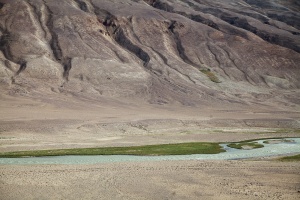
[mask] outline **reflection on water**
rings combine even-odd
[[[199,154],[189,155],[155,156],[129,156],[123,155],[101,156],[66,156],[44,157],[17,158],[0,158],[0,164],[10,164],[14,165],[31,164],[94,164],[98,163],[121,162],[144,161],[151,161],[174,160],[230,160],[241,159],[254,158],[276,156],[291,154],[300,154],[300,138],[290,138],[286,139],[274,139],[260,140],[254,141],[264,145],[264,147],[262,148],[246,150],[234,149],[229,147],[225,144],[222,144],[222,147],[227,151],[217,154]]]

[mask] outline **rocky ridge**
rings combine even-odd
[[[139,99],[154,104],[167,104],[177,102],[184,105],[235,103],[241,104],[277,102],[275,104],[296,107],[299,101],[300,75],[300,4],[296,1],[267,0],[263,1],[249,0],[182,0],[178,1],[172,0],[64,0],[0,0],[0,74],[1,90],[8,94],[30,96],[67,94],[76,97],[126,99]]]

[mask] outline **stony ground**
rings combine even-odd
[[[9,151],[43,149],[110,146],[127,146],[151,144],[189,142],[193,141],[214,142],[229,142],[260,138],[273,137],[299,136],[299,111],[291,109],[281,110],[270,105],[268,109],[262,106],[223,106],[217,105],[213,107],[201,106],[188,107],[179,105],[152,105],[141,102],[136,104],[130,103],[101,102],[86,100],[82,101],[72,97],[66,97],[65,101],[58,99],[37,100],[25,97],[13,97],[2,94],[0,100],[0,152]]]
[[[71,97],[66,105],[62,107],[64,101],[38,100],[25,97],[16,98],[9,96],[2,95],[0,114],[1,118],[0,129],[0,152],[8,151],[42,149],[108,146],[124,146],[163,143],[170,143],[194,141],[238,141],[248,139],[283,136],[299,136],[299,113],[295,110],[276,110],[274,106],[269,109],[262,107],[250,108],[234,107],[183,107],[179,105],[159,106],[140,104],[118,104],[80,101]],[[300,187],[300,166],[299,162],[286,163],[274,161],[169,161],[167,162],[142,162],[120,163],[89,165],[50,165],[20,166],[4,165],[0,166],[0,199],[139,199],[258,199],[298,199]]]
[[[0,0],[0,151],[109,146],[124,146],[195,141],[226,142],[269,137],[299,136],[300,120],[299,94],[300,30],[299,2],[295,1],[267,0],[263,1],[241,0],[154,0],[137,1],[133,0]],[[200,199],[299,199],[299,163],[239,161],[185,161],[169,162],[124,163],[69,166],[0,166],[0,199]]]
[[[69,165],[7,166],[0,166],[0,189],[1,199],[105,199],[126,199],[130,200],[153,199],[217,199],[222,200],[229,199],[247,199],[252,200],[271,199],[294,200],[299,199],[300,195],[300,162],[285,163],[274,161],[175,161],[170,162],[166,161],[164,162],[140,162],[86,165]]]

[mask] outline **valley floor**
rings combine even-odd
[[[121,104],[117,102],[77,100],[67,97],[58,100],[49,98],[42,100],[37,100],[26,98],[18,98],[2,95],[0,99],[0,152],[28,150],[69,148],[111,146],[127,146],[198,141],[205,142],[231,142],[249,139],[281,137],[299,137],[299,111],[290,107],[290,110],[273,107],[259,107],[257,103],[251,107],[218,105],[213,107],[201,106],[197,107],[177,105],[144,105],[140,102]],[[174,161],[152,162],[134,162],[88,165],[0,165],[0,199],[98,199],[221,199],[300,199],[300,162],[283,162],[267,160],[269,161]]]
[[[105,164],[87,165],[54,165],[0,166],[0,189],[1,199],[116,199],[128,199],[132,200],[151,199],[218,199],[222,200],[231,199],[290,199],[299,199],[300,195],[300,162],[258,161],[164,161],[162,162],[136,162]]]

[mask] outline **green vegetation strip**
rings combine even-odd
[[[300,161],[300,154],[297,154],[299,155],[289,156],[283,157],[278,160],[282,161]]]
[[[49,150],[23,151],[13,152],[8,152],[0,153],[0,157],[5,158],[33,157],[52,156],[78,155],[137,155],[141,156],[152,155],[158,156],[163,155],[178,155],[201,154],[217,154],[225,151],[218,143],[196,142],[194,143],[185,143],[173,144],[151,145],[144,146],[122,147],[114,147],[92,148],[65,149]]]
[[[244,149],[246,147],[250,147],[250,149],[259,148],[263,148],[264,146],[264,145],[256,143],[257,142],[242,142],[238,143],[231,143],[226,146],[237,149]]]
[[[210,69],[201,69],[200,71],[206,75],[211,81],[217,83],[221,83],[221,82],[217,76],[212,72],[211,71]]]
[[[262,143],[267,144],[273,143],[276,142],[274,143],[278,142],[289,143],[293,142],[293,140],[285,139],[274,139],[270,140],[267,140]]]

